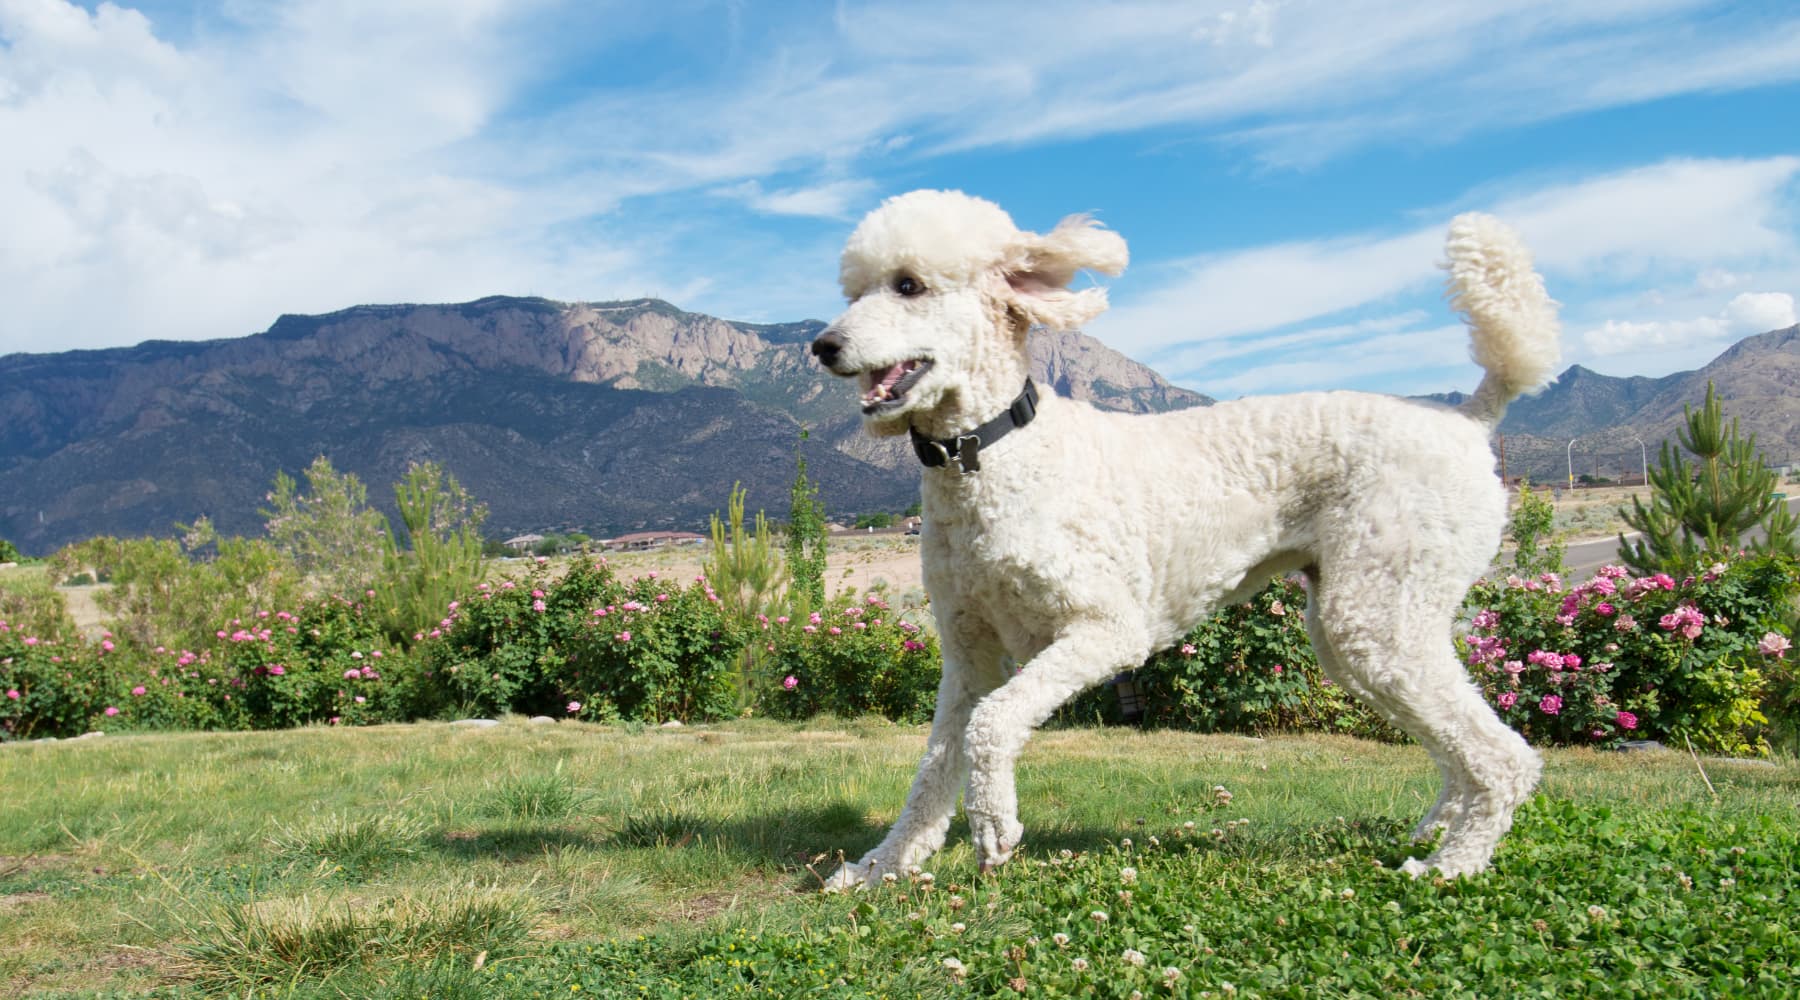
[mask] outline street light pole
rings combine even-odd
[[[1568,465],[1568,488],[1573,490],[1575,478],[1573,473],[1572,458],[1572,447],[1577,439],[1573,438],[1569,441],[1566,451],[1566,458]]]
[[[1640,456],[1642,465],[1644,485],[1648,488],[1649,484],[1647,468],[1647,452],[1645,444],[1640,437],[1633,435],[1634,439],[1640,444]]]

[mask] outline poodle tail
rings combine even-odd
[[[1474,394],[1461,406],[1461,412],[1491,428],[1498,425],[1511,400],[1546,383],[1560,359],[1560,331],[1555,302],[1547,295],[1541,277],[1534,271],[1531,255],[1515,232],[1492,216],[1470,212],[1453,219],[1446,242],[1448,278],[1446,293],[1452,307],[1463,316],[1471,332],[1471,355],[1486,372]]]

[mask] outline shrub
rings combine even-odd
[[[146,729],[275,729],[314,723],[365,724],[403,717],[388,674],[405,670],[400,654],[387,644],[379,622],[362,603],[330,598],[297,606],[293,612],[262,610],[226,623],[204,641],[189,647],[156,646],[130,669],[116,670],[111,693],[118,725]]]
[[[801,719],[825,712],[849,718],[874,713],[902,723],[930,719],[942,670],[937,638],[896,614],[879,595],[842,595],[802,619],[763,619],[751,641],[762,643],[758,710],[775,718]]]
[[[560,580],[548,580],[546,563],[539,561],[525,579],[478,585],[473,597],[453,603],[420,649],[416,710],[455,705],[472,711],[564,715],[593,719],[622,718],[649,721],[723,717],[734,713],[736,699],[736,666],[742,635],[704,580],[683,589],[650,576],[622,584],[604,562],[578,563]]]
[[[9,575],[0,579],[0,619],[9,622],[12,629],[44,639],[57,639],[76,636],[76,624],[68,612],[66,600],[46,575],[34,574]]]
[[[1716,564],[1698,576],[1678,580],[1664,573],[1636,578],[1624,567],[1605,567],[1589,581],[1568,589],[1557,575],[1480,582],[1469,597],[1476,612],[1463,648],[1476,682],[1508,722],[1535,743],[1609,746],[1628,739],[1688,739],[1699,749],[1736,753],[1767,751],[1763,700],[1769,689],[1762,669],[1773,656],[1765,651],[1798,587],[1792,562],[1776,557],[1758,557]]]
[[[77,638],[45,637],[0,618],[0,740],[73,736],[89,729],[91,721],[103,712],[109,692],[109,671],[102,649]]]
[[[1226,607],[1188,632],[1177,645],[1157,653],[1131,675],[1131,682],[1144,701],[1142,724],[1202,732],[1259,732],[1305,730],[1346,733],[1384,739],[1401,738],[1366,707],[1324,677],[1312,650],[1304,622],[1307,593],[1295,579],[1277,578],[1249,601]],[[1061,714],[1066,721],[1121,718],[1116,688],[1108,685],[1088,691]]]
[[[52,579],[66,579],[89,569],[97,579],[110,580],[113,587],[95,598],[107,617],[109,629],[144,649],[159,643],[192,646],[203,643],[218,621],[244,617],[257,609],[293,605],[301,592],[302,579],[288,556],[264,540],[218,539],[205,519],[184,530],[184,540],[96,538],[61,549],[51,557]],[[216,546],[215,556],[196,563],[189,553]]]
[[[0,563],[14,563],[22,561],[22,555],[15,545],[6,539],[0,538]]]

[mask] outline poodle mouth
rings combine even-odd
[[[915,386],[932,367],[934,362],[924,357],[906,360],[881,369],[872,369],[862,374],[868,381],[868,387],[862,396],[862,412],[867,415],[894,409],[903,404],[906,393]]]

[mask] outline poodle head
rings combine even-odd
[[[1004,408],[1017,392],[1028,366],[1025,337],[1032,326],[1071,330],[1105,310],[1106,292],[1097,287],[1075,291],[1067,287],[1081,269],[1117,274],[1127,265],[1124,239],[1081,216],[1068,217],[1046,235],[1019,230],[999,206],[959,192],[917,191],[887,200],[857,225],[841,257],[840,282],[850,306],[813,344],[813,352],[833,374],[859,379],[865,425],[875,434],[903,434],[910,424],[930,433],[951,433],[955,424],[986,420]]]

